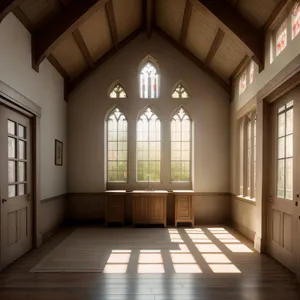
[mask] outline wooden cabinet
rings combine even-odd
[[[192,226],[194,226],[194,219],[193,198],[193,191],[174,191],[175,199],[175,224],[176,228],[179,222],[185,222],[183,223],[191,222]]]
[[[164,194],[158,194],[154,195],[150,191],[149,194],[133,194],[133,225],[138,224],[163,224],[166,228],[166,208],[167,192]]]
[[[124,210],[125,194],[125,190],[124,192],[120,191],[107,191],[105,195],[106,196],[105,201],[105,224],[107,227],[108,223],[114,222],[118,222],[124,225]]]

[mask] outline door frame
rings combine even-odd
[[[0,80],[0,105],[4,105],[3,106],[13,110],[30,118],[32,123],[32,193],[33,209],[32,216],[33,244],[33,248],[38,248],[42,243],[42,236],[40,232],[40,224],[39,217],[41,202],[41,192],[40,175],[41,177],[40,168],[40,156],[41,152],[40,148],[41,136],[40,131],[41,107],[15,90],[5,83]],[[0,270],[4,267],[0,264]],[[1,252],[0,255],[1,258]]]
[[[264,176],[264,180],[267,184],[267,189],[265,195],[264,201],[266,209],[264,214],[265,218],[265,233],[266,233],[264,242],[265,246],[265,251],[268,255],[270,253],[269,246],[269,235],[272,234],[269,222],[269,214],[272,203],[270,202],[271,190],[272,185],[274,185],[274,176],[272,176],[271,166],[274,164],[273,157],[269,157],[272,149],[270,148],[274,146],[273,137],[274,131],[277,131],[273,127],[274,116],[272,114],[272,107],[276,102],[278,103],[287,102],[291,100],[300,101],[300,99],[296,99],[300,97],[300,86],[296,86],[288,90],[283,94],[278,97],[271,99],[264,99],[269,101],[264,104],[268,106],[268,114],[263,116],[267,119],[266,129],[268,133],[272,132],[272,134],[267,135],[264,145],[265,150],[267,154],[268,160],[266,164],[268,167]],[[300,238],[299,240],[294,242],[294,246],[296,249],[295,257],[297,261],[296,264],[295,274],[300,282]],[[297,186],[293,186],[293,203],[297,202],[295,201],[295,195],[300,192],[300,184]],[[294,166],[300,163],[300,158],[294,156],[294,160],[293,164]],[[300,216],[300,203],[298,200],[298,216]],[[300,223],[298,220],[298,231],[297,233],[299,237],[300,231]],[[298,121],[296,126],[294,122],[294,128],[300,124],[300,121]],[[300,165],[297,172],[300,173]],[[294,153],[295,151],[295,144],[294,146]],[[295,176],[295,173],[292,174]]]

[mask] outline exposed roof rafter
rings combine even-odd
[[[229,94],[230,94],[230,87],[228,83],[226,82],[210,68],[208,67],[194,55],[188,50],[178,42],[176,41],[165,33],[160,29],[156,28],[157,32],[168,42],[181,52],[182,56],[183,55],[191,61],[203,71],[211,77],[213,81],[219,85],[224,90]]]
[[[265,23],[264,26],[264,30],[266,31],[273,30],[279,25],[278,23],[283,21],[287,16],[290,12],[290,11],[297,0],[280,0]]]
[[[104,6],[107,0],[87,0],[83,1],[71,1],[67,9],[60,13],[55,19],[48,23],[41,29],[34,34],[32,43],[33,43],[32,50],[33,48],[33,66],[37,71],[39,65],[43,60],[44,58],[48,56],[55,45],[67,34],[73,32],[77,28],[79,24],[87,19],[96,11],[100,8]]]
[[[94,62],[88,49],[80,31],[78,30],[80,29],[76,29],[73,33],[73,36],[77,44],[85,59],[88,65],[93,68],[94,66]]]
[[[227,2],[223,0],[198,0],[198,1],[220,20],[229,30],[238,37],[253,55],[253,58],[259,66],[261,71],[264,66],[264,36],[263,32],[257,29],[253,26],[239,13],[238,13],[237,9]]]
[[[186,0],[184,13],[182,25],[181,30],[180,39],[180,43],[183,45],[185,45],[188,32],[189,25],[191,17],[193,5],[190,0]]]
[[[115,19],[115,15],[114,11],[113,2],[114,1],[110,0],[106,3],[105,7],[109,25],[112,41],[114,47],[118,47],[119,42],[118,37],[117,28]]]
[[[1,0],[0,3],[0,22],[11,12],[23,1],[21,0]]]
[[[95,69],[102,66],[105,63],[125,47],[139,35],[144,29],[145,28],[141,27],[136,30],[128,36],[122,41],[119,44],[117,48],[115,47],[109,50],[106,54],[101,57],[94,63]],[[67,92],[69,94],[85,79],[92,73],[94,69],[90,68],[84,72],[76,78],[71,81],[68,85]]]
[[[251,59],[248,55],[246,55],[239,64],[236,68],[231,75],[230,80],[233,81],[243,72],[249,63],[250,63]]]
[[[49,62],[51,63],[54,68],[58,71],[63,78],[67,81],[70,79],[68,74],[62,66],[52,54],[51,53],[48,57]]]
[[[154,16],[154,0],[146,0],[146,32],[147,38],[150,38],[152,33],[153,28]]]
[[[214,57],[218,50],[225,35],[225,32],[221,29],[219,28],[214,39],[212,44],[210,48],[206,58],[205,60],[205,64],[208,66],[210,65]]]

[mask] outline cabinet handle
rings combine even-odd
[[[6,200],[8,199],[2,198],[2,203],[4,203],[8,201]]]

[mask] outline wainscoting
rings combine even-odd
[[[194,197],[195,225],[205,225],[230,224],[230,194],[226,193],[197,193]],[[66,218],[70,221],[96,221],[104,223],[105,207],[105,199],[103,193],[70,193],[68,196]],[[174,194],[168,194],[167,199],[167,225],[174,225],[175,203]],[[125,224],[129,225],[132,224],[132,199],[130,195],[126,195],[125,202]]]
[[[67,198],[67,194],[65,194],[41,200],[40,215],[40,221],[39,219],[40,224],[42,239],[43,242],[55,233],[63,222],[64,222],[65,218]]]
[[[256,222],[255,212],[256,208],[255,201],[253,204],[249,201],[239,199],[236,195],[231,195],[231,215],[232,221],[231,225],[237,230],[251,240],[254,241],[256,229],[255,230]]]

